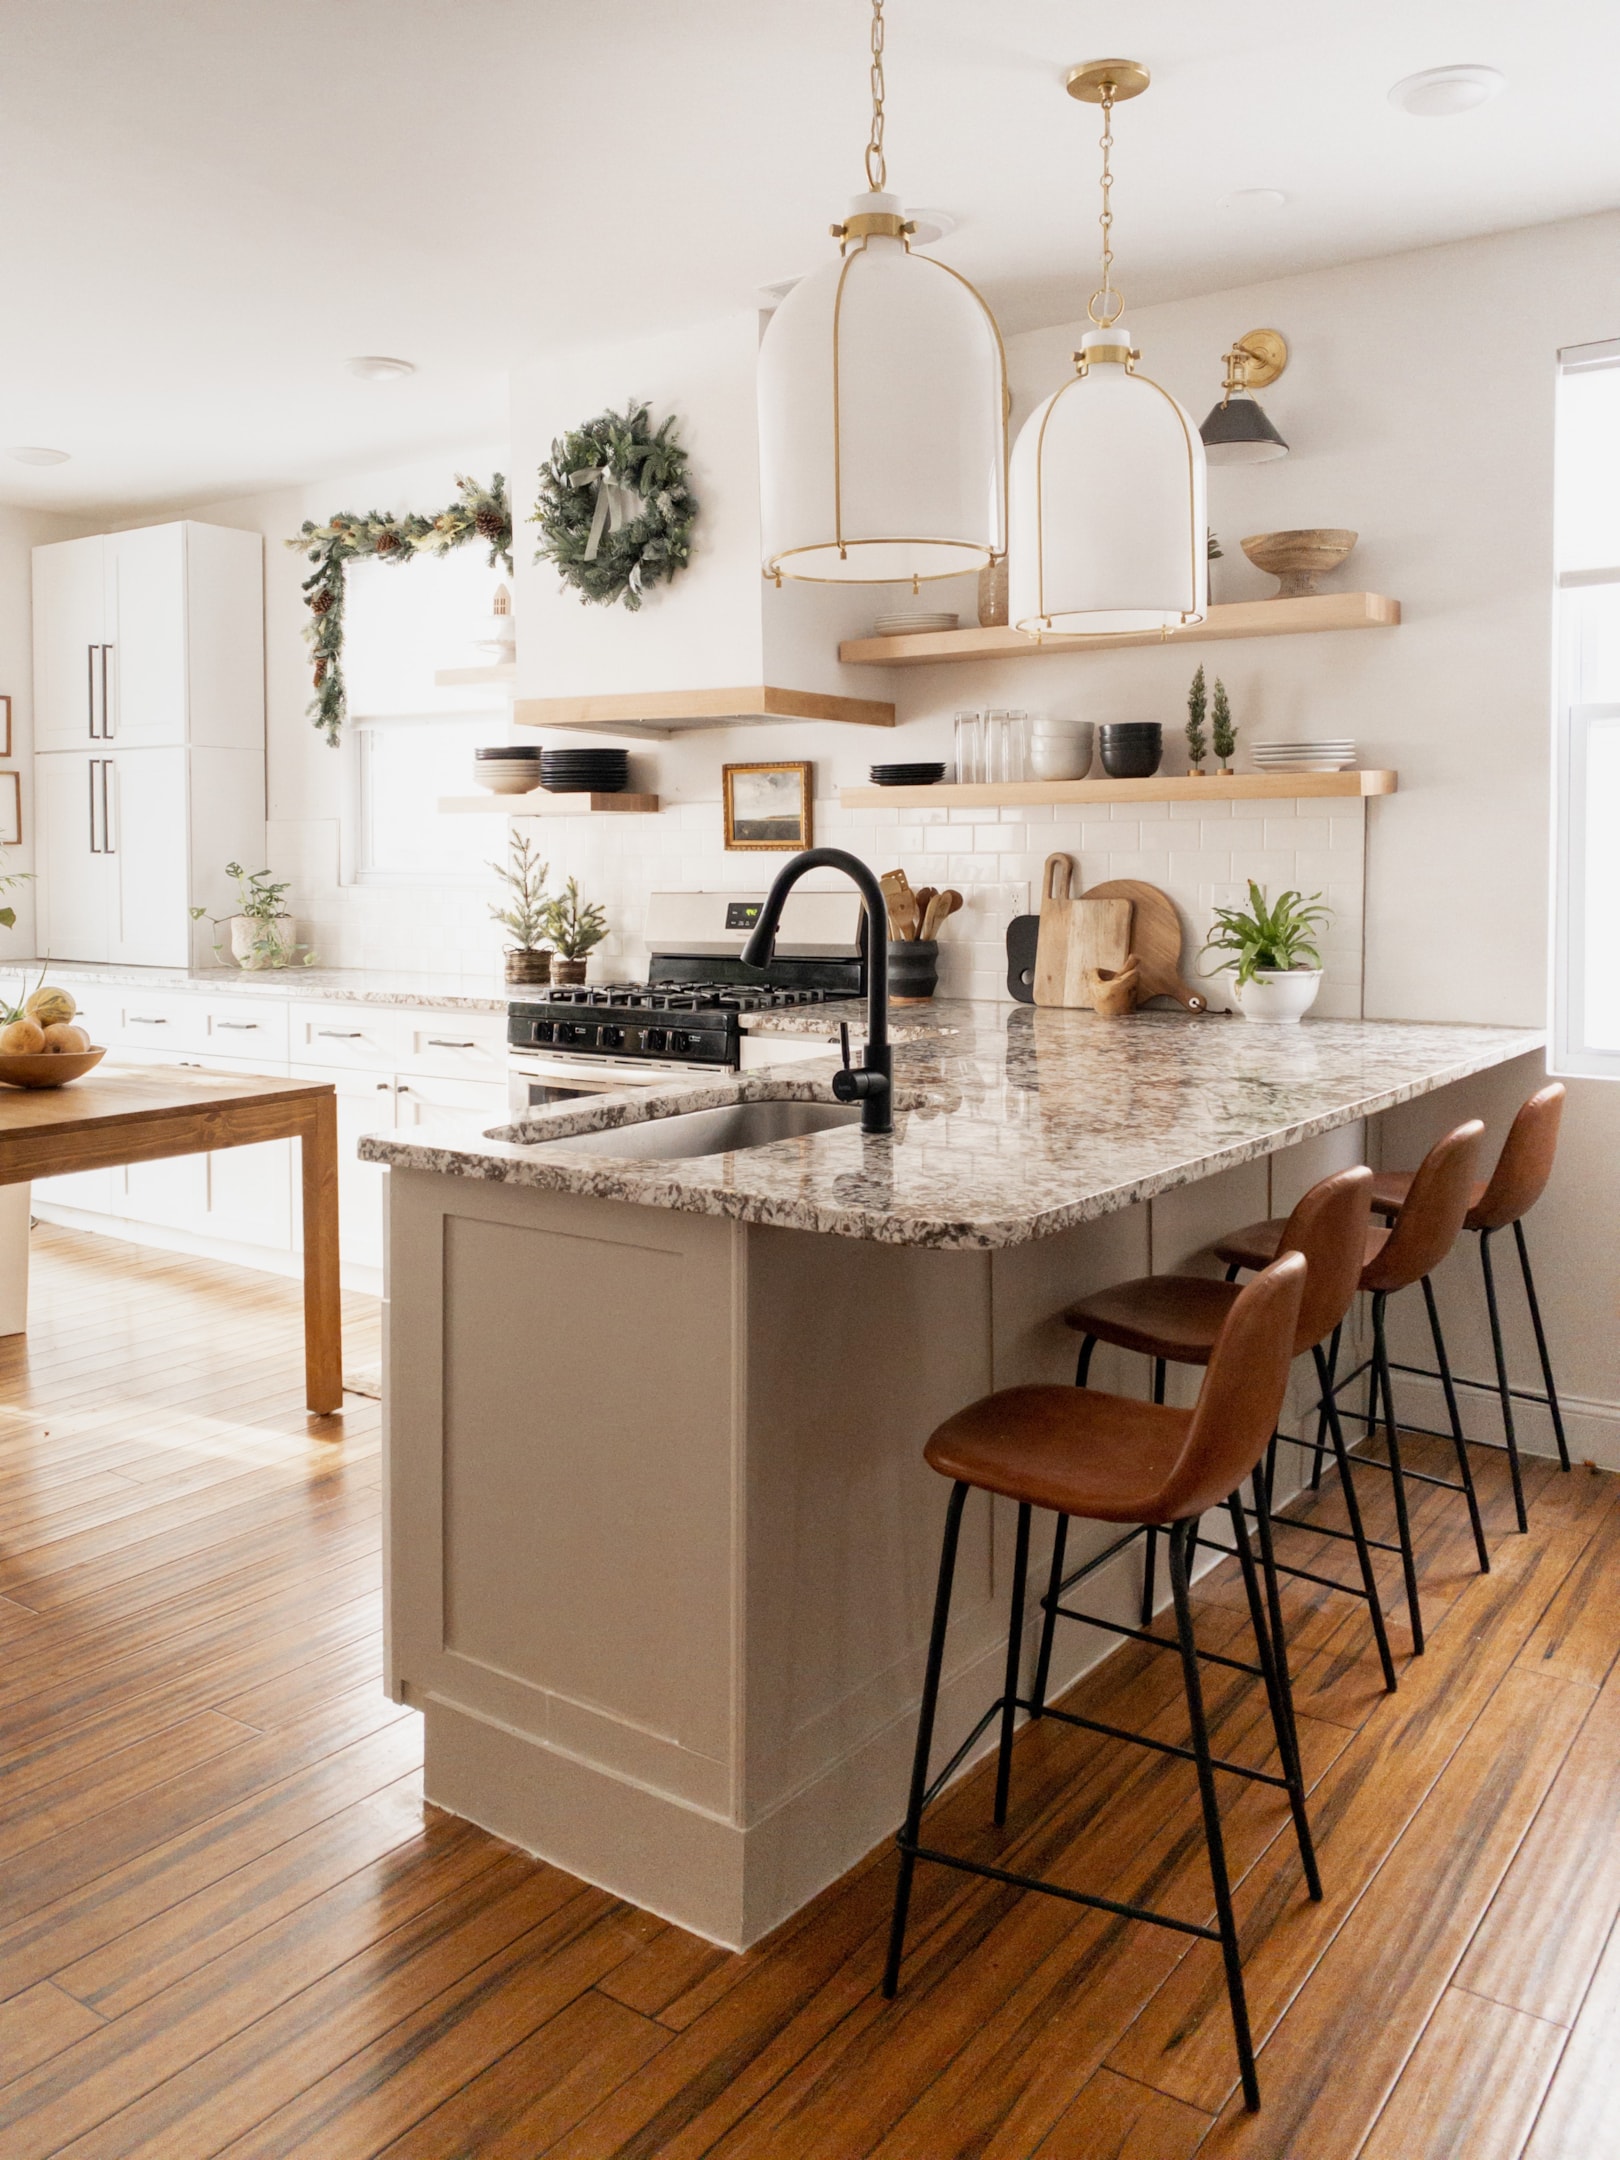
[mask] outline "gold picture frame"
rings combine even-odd
[[[798,851],[813,846],[813,806],[812,767],[810,761],[765,761],[726,765],[721,768],[725,847],[729,851]]]

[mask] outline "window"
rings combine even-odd
[[[1620,1078],[1620,339],[1562,352],[1558,387],[1555,540],[1558,576],[1552,1003],[1550,1068],[1561,1073]]]
[[[439,797],[473,795],[473,749],[507,739],[506,698],[498,685],[439,685],[438,672],[488,664],[477,643],[490,635],[494,593],[500,580],[482,549],[469,545],[443,557],[423,556],[406,563],[359,562],[346,570],[344,654],[351,744],[352,874],[360,882],[431,882],[486,878],[493,833],[482,819],[439,813]]]

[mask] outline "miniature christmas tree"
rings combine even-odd
[[[1204,669],[1199,665],[1188,692],[1188,719],[1186,725],[1186,735],[1190,774],[1201,775],[1208,745],[1204,731],[1206,707],[1206,691]]]
[[[1219,758],[1222,774],[1230,771],[1229,761],[1236,751],[1236,730],[1232,718],[1228,697],[1221,679],[1215,678],[1211,717],[1214,754]]]

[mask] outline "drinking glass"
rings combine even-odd
[[[1029,722],[1027,712],[1015,708],[1004,715],[1003,746],[1001,779],[1022,782],[1027,776],[1028,762]]]
[[[963,710],[954,715],[955,778],[959,784],[977,784],[987,777],[985,758],[985,733],[979,712]]]
[[[1003,769],[1006,711],[1001,709],[986,710],[984,718],[983,751],[984,779],[990,783],[998,782],[1005,777]]]

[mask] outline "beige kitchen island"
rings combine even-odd
[[[655,1120],[743,1103],[827,1103],[831,1063],[806,1062],[556,1108],[474,1146],[419,1131],[365,1140],[362,1153],[391,1167],[387,1357],[387,1623],[391,1691],[424,1712],[430,1800],[722,1944],[753,1943],[891,1831],[902,1809],[946,1488],[921,1462],[922,1441],[945,1416],[996,1386],[1072,1378],[1074,1340],[1056,1316],[1078,1294],[1129,1275],[1211,1264],[1206,1246],[1231,1225],[1286,1208],[1314,1178],[1363,1153],[1368,1118],[1541,1048],[1538,1033],[1508,1028],[1343,1022],[1274,1027],[1150,1012],[1112,1023],[1085,1013],[939,1004],[897,1042],[895,1133],[871,1139],[850,1124],[682,1159],[636,1158]],[[995,1693],[1003,1646],[1011,1522],[975,1494],[964,1535],[938,1743],[942,1756]],[[1095,1580],[1127,1619],[1140,1561],[1128,1554]],[[1094,1383],[1142,1393],[1141,1361],[1100,1356]],[[1074,1675],[1101,1654],[1104,1639],[1076,1628],[1059,1637]],[[789,1033],[825,1028],[825,1009],[765,1023]]]

